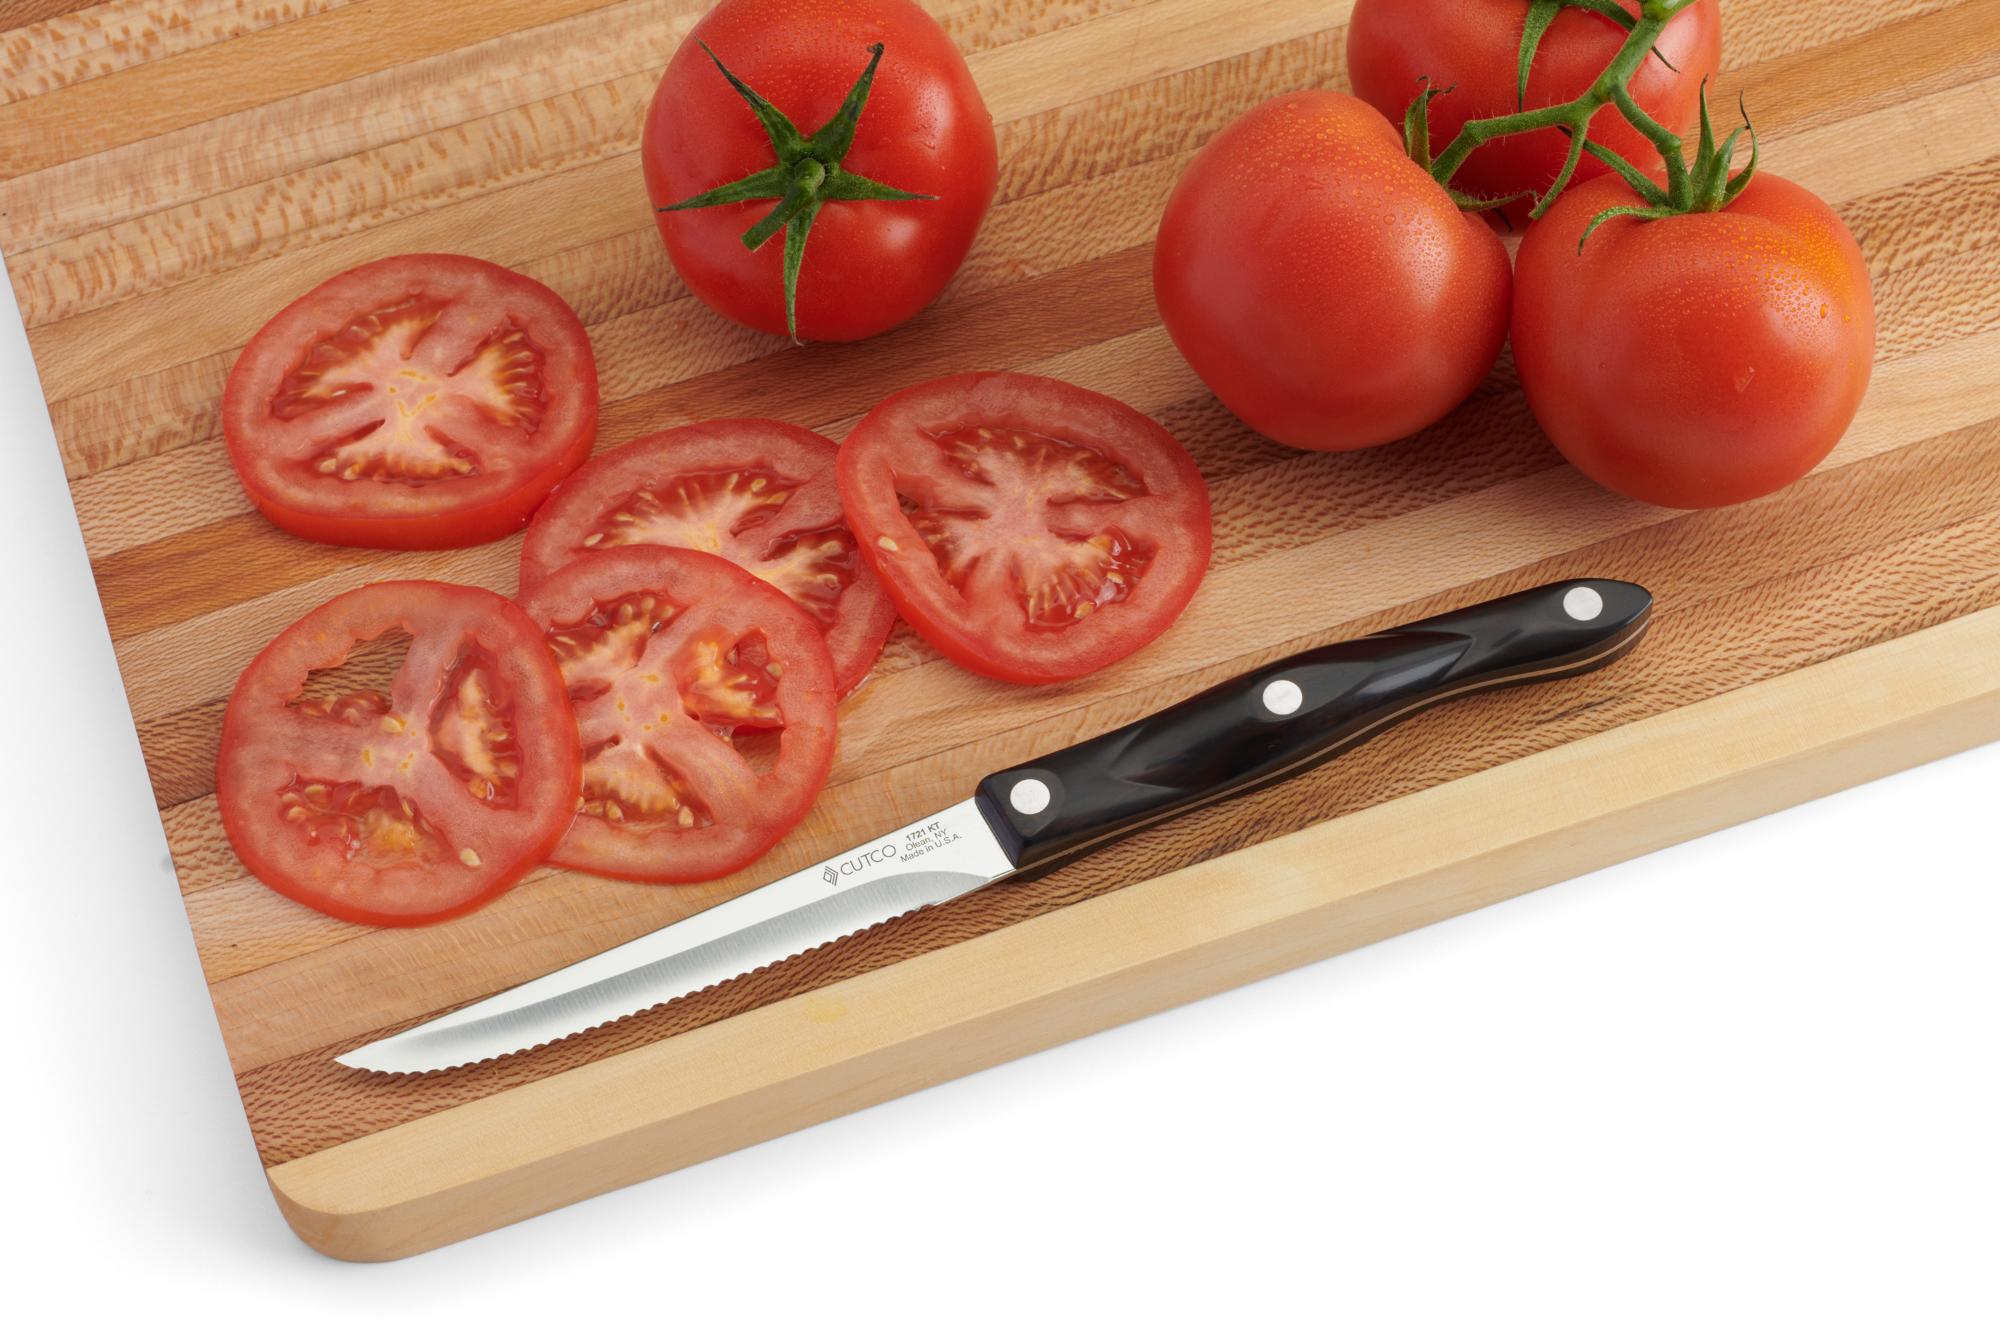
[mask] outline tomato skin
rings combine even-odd
[[[875,335],[907,321],[935,300],[962,263],[997,187],[997,150],[992,121],[962,56],[937,22],[910,0],[723,0],[697,24],[667,66],[644,123],[642,157],[648,193],[658,209],[774,165],[770,138],[697,42],[705,42],[729,69],[809,135],[832,119],[878,41],[885,51],[844,168],[935,200],[830,202],[812,226],[797,289],[798,336],[811,341],[852,341]],[[775,203],[762,200],[654,215],[673,265],[696,296],[725,317],[769,333],[785,334],[781,235],[751,253],[740,237]]]
[[[893,394],[870,411],[842,443],[839,464],[840,489],[849,524],[903,618],[943,656],[976,673],[1015,683],[1053,683],[1085,676],[1135,652],[1163,633],[1192,599],[1210,560],[1212,536],[1208,491],[1197,466],[1177,440],[1151,419],[1115,399],[1059,381],[1011,373],[981,372],[937,379]],[[985,490],[937,450],[947,438],[985,430],[1000,438],[1018,432],[1107,461],[1144,490],[1133,498],[1068,504],[1043,489],[1009,510],[1006,495]],[[1059,628],[1034,623],[1023,599],[1027,564],[1014,564],[1006,553],[1031,550],[1054,533],[1119,530],[1147,549],[1147,562],[1135,577],[1118,570],[1120,593]],[[904,501],[920,493],[936,511],[992,512],[963,533],[979,545],[966,581],[980,586],[970,595],[948,575]],[[1025,516],[1038,508],[1056,517],[1045,520]]]
[[[264,325],[239,355],[226,384],[221,417],[231,460],[250,500],[272,523],[300,537],[328,544],[395,549],[437,549],[482,544],[521,529],[555,484],[587,458],[595,437],[599,400],[597,371],[587,331],[564,300],[541,283],[487,261],[452,254],[411,254],[374,261],[336,275],[294,300]],[[288,475],[290,441],[272,415],[271,402],[311,348],[383,303],[437,292],[492,308],[492,325],[519,328],[537,350],[539,424],[504,469],[466,480],[445,479],[421,488],[401,488],[382,482],[299,484]],[[342,409],[330,405],[319,410],[328,416]]]
[[[1528,233],[1518,255],[1513,337],[1520,378],[1532,409],[1547,435],[1577,468],[1611,490],[1655,505],[1692,509],[1739,503],[1779,489],[1809,472],[1837,443],[1858,410],[1869,379],[1875,349],[1875,317],[1867,263],[1843,222],[1823,201],[1794,183],[1760,171],[1727,210],[1646,221],[1620,217],[1602,224],[1578,253],[1578,240],[1596,213],[1641,202],[1617,177],[1598,178],[1567,193]]]
[[[221,824],[238,858],[264,885],[313,909],[347,921],[380,926],[422,925],[466,913],[506,891],[553,850],[573,820],[582,761],[561,678],[545,649],[539,629],[512,603],[484,589],[421,581],[370,584],[330,599],[279,634],[248,664],[231,694],[222,729],[215,787]],[[319,735],[332,734],[337,742],[315,751],[314,735],[300,729],[290,707],[306,686],[310,671],[338,666],[356,644],[399,629],[417,636],[410,655],[417,657],[425,635],[442,636],[449,666],[452,641],[489,652],[508,698],[520,763],[517,790],[507,808],[487,811],[462,794],[446,802],[440,789],[454,782],[427,747],[417,754],[414,775],[383,760],[379,778],[354,767],[351,751],[371,742],[393,747],[399,734],[419,732],[447,671],[422,675],[399,688],[395,706],[412,725],[394,732],[363,726],[346,733],[324,718]],[[481,849],[476,864],[441,856],[437,864],[379,870],[342,864],[330,849],[303,845],[280,814],[279,791],[302,777],[324,780],[349,777],[394,788],[426,810],[455,807],[455,839]]]
[[[1310,91],[1281,96],[1255,107],[1223,130],[1191,163],[1169,200],[1158,234],[1154,267],[1155,296],[1168,331],[1189,363],[1220,399],[1248,425],[1274,440],[1306,450],[1349,450],[1388,443],[1434,423],[1466,398],[1494,365],[1506,335],[1510,282],[1506,253],[1493,230],[1457,209],[1444,189],[1405,156],[1398,133],[1371,106],[1341,93]]]
[[[1347,28],[1346,62],[1353,91],[1399,126],[1423,76],[1444,93],[1430,104],[1432,151],[1441,150],[1469,120],[1491,118],[1568,101],[1580,96],[1609,65],[1622,44],[1623,30],[1603,16],[1565,7],[1546,31],[1534,57],[1525,100],[1517,104],[1517,62],[1528,5],[1524,0],[1357,0]],[[1636,69],[1628,87],[1642,108],[1677,133],[1695,122],[1701,83],[1715,75],[1721,58],[1720,0],[1703,0],[1668,23],[1657,46],[1661,58],[1649,58]],[[1482,198],[1503,197],[1526,189],[1540,193],[1555,181],[1569,143],[1560,129],[1543,129],[1491,141],[1474,151],[1454,176],[1453,187]],[[1657,150],[1613,108],[1605,108],[1593,121],[1589,137],[1642,167],[1659,160]],[[1578,181],[1606,174],[1610,168],[1586,153],[1575,170]],[[1506,207],[1503,214],[1516,227],[1526,225],[1532,198]],[[1620,0],[1636,16],[1641,0]]]
[[[787,595],[719,556],[674,547],[628,546],[588,555],[553,572],[524,597],[523,608],[553,648],[572,698],[583,751],[582,808],[550,857],[553,863],[618,878],[657,883],[701,882],[730,874],[765,854],[807,813],[830,772],[837,726],[832,664],[816,622]],[[746,639],[762,640],[778,670],[750,668],[765,693],[753,701],[768,714],[739,723],[742,730],[778,730],[778,755],[767,771],[755,772],[709,724],[746,715],[704,713],[702,701],[741,699],[725,689],[700,697],[689,683],[688,664],[708,641],[733,648]],[[623,659],[562,639],[587,617],[633,596],[662,596],[674,612],[664,625],[641,639],[641,654]],[[639,810],[612,811],[605,798],[630,802],[662,795],[666,811],[698,804],[708,822],[680,826],[668,817],[638,818]]]
[[[599,527],[608,513],[629,517],[636,493],[669,498],[689,479],[758,475],[786,497],[774,513],[722,499],[716,506],[665,516],[660,544],[715,551],[791,593],[799,538],[817,534],[843,538],[847,549],[839,576],[848,579],[821,619],[841,695],[855,690],[871,670],[895,622],[895,609],[865,559],[857,558],[843,519],[835,474],[838,446],[831,440],[795,425],[763,419],[723,419],[695,423],[646,436],[593,458],[558,487],[532,521],[522,546],[521,587],[524,595],[555,570],[592,550],[611,550],[653,534],[641,523],[607,535]],[[806,571],[806,579],[828,567],[822,564]]]

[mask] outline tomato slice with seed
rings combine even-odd
[[[272,889],[334,917],[377,925],[418,924],[457,915],[499,894],[546,857],[573,819],[582,767],[564,685],[536,626],[513,604],[487,590],[420,581],[372,584],[334,598],[283,631],[248,665],[231,696],[223,727],[216,788],[224,831],[247,868]]]
[[[840,449],[839,482],[849,524],[903,617],[941,653],[969,669],[1004,680],[1039,684],[1076,678],[1123,658],[1160,635],[1187,605],[1207,568],[1212,541],[1209,499],[1201,474],[1184,448],[1158,424],[1115,399],[1048,378],[982,372],[937,380],[891,395],[860,421]]]
[[[587,555],[556,570],[523,597],[524,610],[544,632],[567,688],[581,740],[584,776],[576,821],[550,858],[560,864],[616,877],[654,882],[693,882],[725,876],[760,857],[803,817],[826,779],[834,752],[836,692],[831,661],[816,622],[797,603],[726,559],[681,548],[630,546]]]
[[[493,263],[457,255],[417,254],[371,262],[332,278],[285,307],[250,340],[231,371],[223,400],[223,425],[231,459],[250,498],[273,523],[304,538],[337,544],[399,548],[436,548],[480,544],[521,528],[557,482],[585,459],[594,440],[598,406],[597,374],[587,333],[570,307],[548,287]]]
[[[521,579],[523,591],[583,554],[635,545],[678,547],[721,555],[786,593],[813,617],[825,634],[840,694],[849,693],[868,675],[895,621],[895,609],[869,566],[861,560],[842,514],[836,475],[837,444],[804,428],[770,420],[716,420],[649,435],[592,459],[562,483],[532,522],[523,545]]]

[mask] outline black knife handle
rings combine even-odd
[[[1312,649],[1244,674],[1131,724],[984,779],[977,788],[982,811],[1020,870],[1048,869],[1106,841],[1191,809],[1244,793],[1316,766],[1433,704],[1473,691],[1552,679],[1593,671],[1625,653],[1643,632],[1653,599],[1645,589],[1629,582],[1585,579],[1551,584],[1368,636]]]

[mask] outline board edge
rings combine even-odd
[[[308,1246],[338,1259],[382,1261],[418,1253],[1095,1032],[2000,738],[2000,608],[1993,608],[1485,770],[551,1077],[270,1167],[266,1175],[286,1221]]]

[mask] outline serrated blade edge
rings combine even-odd
[[[350,1068],[397,1074],[434,1072],[489,1060],[564,1039],[745,975],[909,913],[979,889],[1014,870],[974,798],[644,936],[425,1023],[335,1057]]]

